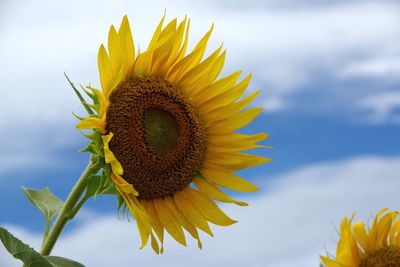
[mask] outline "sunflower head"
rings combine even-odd
[[[327,267],[395,267],[400,266],[400,221],[397,211],[388,211],[388,209],[382,209],[375,217],[371,226],[367,229],[365,224],[362,220],[354,224],[352,223],[354,216],[349,220],[346,216],[342,221],[340,228],[340,238],[337,245],[336,257],[324,256],[320,258]]]
[[[109,32],[107,49],[101,44],[98,55],[98,61],[101,89],[89,87],[84,91],[93,99],[93,104],[84,103],[90,115],[79,122],[76,128],[84,130],[90,129],[94,132],[88,136],[91,140],[86,150],[98,155],[104,166],[104,182],[100,183],[100,188],[110,184],[115,188],[121,204],[128,208],[137,223],[142,241],[142,248],[151,238],[151,245],[157,253],[163,250],[164,230],[180,243],[186,245],[184,229],[201,244],[197,229],[212,235],[208,222],[224,226],[236,223],[215,205],[215,200],[243,205],[248,204],[233,199],[222,191],[221,187],[248,192],[258,188],[233,172],[267,162],[266,158],[241,152],[262,146],[256,143],[268,137],[264,132],[252,135],[238,134],[237,130],[247,125],[260,114],[261,108],[245,109],[260,91],[242,97],[250,81],[250,75],[239,81],[240,71],[220,78],[226,52],[220,47],[205,58],[204,55],[213,27],[203,36],[191,52],[187,52],[189,23],[187,18],[180,22],[175,19],[164,26],[164,17],[159,24],[146,50],[136,54],[128,19],[125,15],[118,32],[112,25]]]

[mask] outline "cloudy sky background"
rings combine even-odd
[[[280,1],[227,1],[154,1],[147,3],[140,1],[24,1],[1,0],[0,5],[0,90],[1,94],[0,115],[0,225],[38,249],[44,222],[39,213],[24,198],[19,186],[39,188],[49,186],[55,194],[64,200],[86,163],[87,155],[75,152],[87,142],[74,128],[76,121],[70,111],[83,111],[63,75],[64,70],[75,83],[98,85],[97,52],[99,44],[106,41],[109,25],[119,25],[123,15],[128,14],[136,44],[144,48],[166,7],[168,18],[183,18],[186,13],[191,19],[191,44],[195,43],[214,21],[215,28],[210,44],[210,51],[223,43],[228,52],[224,74],[240,69],[253,74],[250,90],[263,89],[262,95],[255,104],[265,108],[265,112],[245,132],[266,131],[272,136],[264,143],[273,146],[272,150],[256,152],[274,158],[271,163],[240,173],[262,188],[257,194],[236,194],[239,198],[251,203],[250,207],[224,206],[225,211],[240,222],[231,228],[214,227],[215,238],[204,237],[204,248],[200,252],[194,242],[189,242],[189,248],[182,247],[167,239],[165,255],[155,256],[150,248],[139,250],[139,238],[134,223],[117,219],[115,210],[116,199],[104,197],[88,203],[74,222],[68,225],[53,253],[81,261],[88,266],[155,266],[227,266],[319,266],[318,255],[335,249],[336,229],[342,217],[356,211],[358,218],[366,220],[383,207],[399,209],[400,129],[400,3],[396,1],[318,1],[314,0]],[[0,248],[0,266],[17,266],[21,265]]]

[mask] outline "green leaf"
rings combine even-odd
[[[85,266],[75,261],[70,260],[65,258],[53,256],[43,256],[32,248],[27,245],[17,238],[4,228],[0,227],[0,239],[6,249],[13,257],[22,261],[26,265],[30,267],[83,267]]]
[[[58,267],[84,267],[84,265],[75,261],[66,258],[55,256],[46,256],[45,258],[53,264]]]
[[[5,229],[0,226],[0,238],[4,246],[11,255],[15,258],[20,260],[29,266],[34,267],[32,266],[39,267],[53,267],[54,265],[41,255],[33,249],[15,237],[9,232]]]
[[[50,221],[55,216],[59,213],[62,208],[64,204],[63,201],[62,201],[51,193],[48,188],[45,188],[41,190],[38,190],[27,188],[22,187],[24,193],[30,202],[41,211],[44,215],[46,219],[46,221]]]

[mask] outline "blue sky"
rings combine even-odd
[[[223,42],[227,52],[225,74],[238,69],[254,75],[249,90],[263,89],[256,105],[265,107],[265,112],[243,132],[265,131],[271,135],[264,143],[274,148],[255,152],[273,158],[271,163],[241,172],[243,176],[260,186],[261,190],[254,194],[237,194],[236,197],[250,202],[250,208],[223,206],[240,223],[230,228],[214,227],[215,238],[204,237],[204,250],[198,251],[194,241],[185,249],[168,239],[164,256],[154,256],[150,249],[139,250],[139,239],[135,224],[117,219],[115,210],[116,200],[110,197],[103,197],[86,205],[76,221],[67,227],[54,253],[79,260],[89,266],[130,266],[134,264],[151,267],[161,262],[166,266],[248,266],[318,266],[318,254],[334,251],[336,236],[335,228],[343,216],[356,211],[359,219],[367,220],[382,207],[399,209],[400,198],[398,194],[400,163],[400,17],[400,4],[396,1],[240,1],[171,1],[167,4],[159,0],[148,3],[132,1],[85,1],[54,2],[41,0],[34,2],[4,1],[0,3],[0,65],[2,102],[0,106],[0,137],[3,143],[0,149],[0,223],[35,247],[39,247],[43,221],[40,215],[24,198],[20,186],[40,188],[47,186],[64,200],[86,163],[88,155],[76,152],[87,140],[73,128],[76,122],[70,111],[83,112],[63,76],[65,70],[76,83],[98,85],[96,58],[99,44],[106,41],[109,25],[119,25],[123,15],[128,14],[136,43],[143,48],[165,9],[169,18],[191,16],[191,41],[192,45],[214,21],[215,29],[210,44],[210,51]],[[0,248],[0,266],[20,266]]]

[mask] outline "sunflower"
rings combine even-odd
[[[388,212],[388,209],[382,209],[375,217],[371,227],[367,230],[363,221],[359,221],[353,225],[352,223],[354,216],[349,220],[346,216],[342,221],[340,228],[340,238],[338,242],[336,254],[336,259],[326,256],[321,256],[321,259],[327,267],[400,267],[400,221],[397,210]]]
[[[186,245],[185,230],[198,241],[198,247],[202,247],[197,229],[213,235],[208,222],[226,227],[236,222],[228,216],[215,204],[214,200],[232,203],[242,206],[248,205],[229,197],[220,187],[246,192],[254,191],[258,188],[233,172],[267,162],[268,158],[242,153],[242,151],[262,147],[256,143],[268,137],[265,133],[247,135],[234,132],[256,119],[262,108],[243,109],[258,95],[259,91],[241,98],[251,79],[250,75],[239,81],[241,71],[219,78],[225,59],[225,51],[220,47],[203,59],[213,27],[204,35],[191,52],[186,54],[190,21],[186,18],[180,22],[175,19],[163,27],[165,14],[154,33],[147,50],[136,53],[128,20],[125,15],[118,31],[111,25],[108,37],[108,50],[101,44],[98,54],[98,62],[101,90],[88,86],[85,91],[93,100],[93,104],[84,103],[92,115],[82,119],[76,127],[82,130],[93,129],[93,134],[87,136],[92,139],[88,150],[104,159],[105,176],[112,182],[122,203],[130,212],[136,221],[141,238],[142,248],[151,240],[151,245],[156,253],[163,252],[164,229],[181,245]]]

